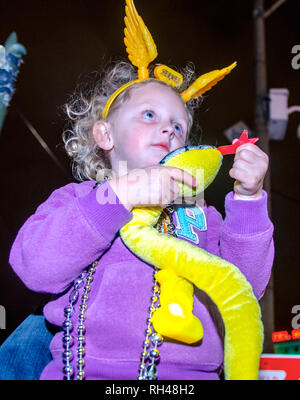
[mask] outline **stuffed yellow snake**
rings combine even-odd
[[[152,323],[155,330],[166,338],[170,338],[190,344],[197,342],[203,337],[203,331],[201,323],[192,313],[193,309],[193,285],[205,292],[217,306],[224,322],[225,329],[224,352],[224,367],[225,379],[237,380],[250,379],[258,379],[259,361],[262,349],[263,337],[263,329],[260,308],[251,286],[244,276],[236,266],[206,251],[178,238],[158,232],[154,227],[158,220],[162,211],[162,207],[136,207],[132,209],[133,217],[120,231],[121,238],[128,248],[146,262],[160,269],[155,276],[161,287],[160,306],[153,314]],[[196,177],[199,183],[196,190],[195,195],[207,187],[214,179],[222,163],[222,154],[217,148],[206,146],[185,146],[170,153],[161,161],[161,165],[181,168]],[[179,182],[182,195],[190,194],[191,189]],[[203,180],[199,182],[202,175]]]

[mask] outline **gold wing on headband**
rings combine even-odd
[[[146,79],[150,76],[147,68],[150,62],[154,60],[158,55],[156,46],[151,34],[140,16],[139,16],[132,0],[126,0],[126,5],[125,9],[126,15],[124,19],[126,27],[124,31],[125,36],[124,41],[128,55],[128,57],[132,64],[138,68],[138,75],[139,79]]]
[[[208,91],[221,80],[233,70],[237,64],[235,61],[233,64],[220,70],[216,70],[212,71],[200,76],[191,86],[180,94],[184,101],[187,102],[192,98],[196,98]]]
[[[124,41],[128,57],[132,64],[138,68],[138,79],[128,82],[119,88],[111,95],[106,104],[102,113],[103,121],[107,116],[111,106],[120,93],[132,85],[138,82],[149,78],[148,66],[158,55],[156,46],[151,34],[138,13],[132,0],[126,0],[126,5],[125,9],[126,15],[124,19],[125,23],[124,35],[125,33]],[[209,90],[227,75],[236,66],[236,62],[231,65],[220,70],[215,70],[200,76],[191,86],[180,94],[184,102],[188,102],[192,98],[196,98]],[[181,86],[183,78],[181,74],[164,65],[159,65],[154,70],[154,74],[157,79],[165,82],[171,86],[179,88]]]

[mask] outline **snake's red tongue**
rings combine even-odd
[[[219,150],[223,156],[224,155],[234,154],[236,153],[236,149],[240,146],[247,143],[255,143],[260,139],[258,138],[248,138],[248,131],[246,130],[244,130],[240,137],[234,144],[223,146],[218,147],[217,150]]]

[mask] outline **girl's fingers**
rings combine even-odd
[[[185,171],[182,169],[174,167],[164,167],[162,168],[167,168],[169,172],[169,174],[173,179],[188,185],[192,187],[197,186],[197,181],[191,174],[186,171]]]
[[[255,156],[261,158],[268,159],[268,158],[267,154],[256,145],[251,143],[247,143],[237,148],[236,153],[237,154],[241,153],[242,154],[250,153],[250,155]]]
[[[233,168],[237,169],[241,169],[247,172],[248,172],[251,166],[251,164],[247,161],[240,159],[238,159],[234,161]]]
[[[231,170],[230,168],[229,174],[232,178],[237,180],[241,182],[245,182],[247,180],[248,176],[246,172],[246,171],[243,170],[238,168],[232,168]]]

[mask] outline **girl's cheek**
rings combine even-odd
[[[185,142],[184,138],[180,138],[182,137],[176,139],[174,144],[175,144],[176,149],[184,146]]]
[[[135,134],[137,135],[131,135],[129,139],[128,140],[128,144],[132,150],[134,152],[139,150],[142,149],[145,144],[145,138],[141,135]]]

